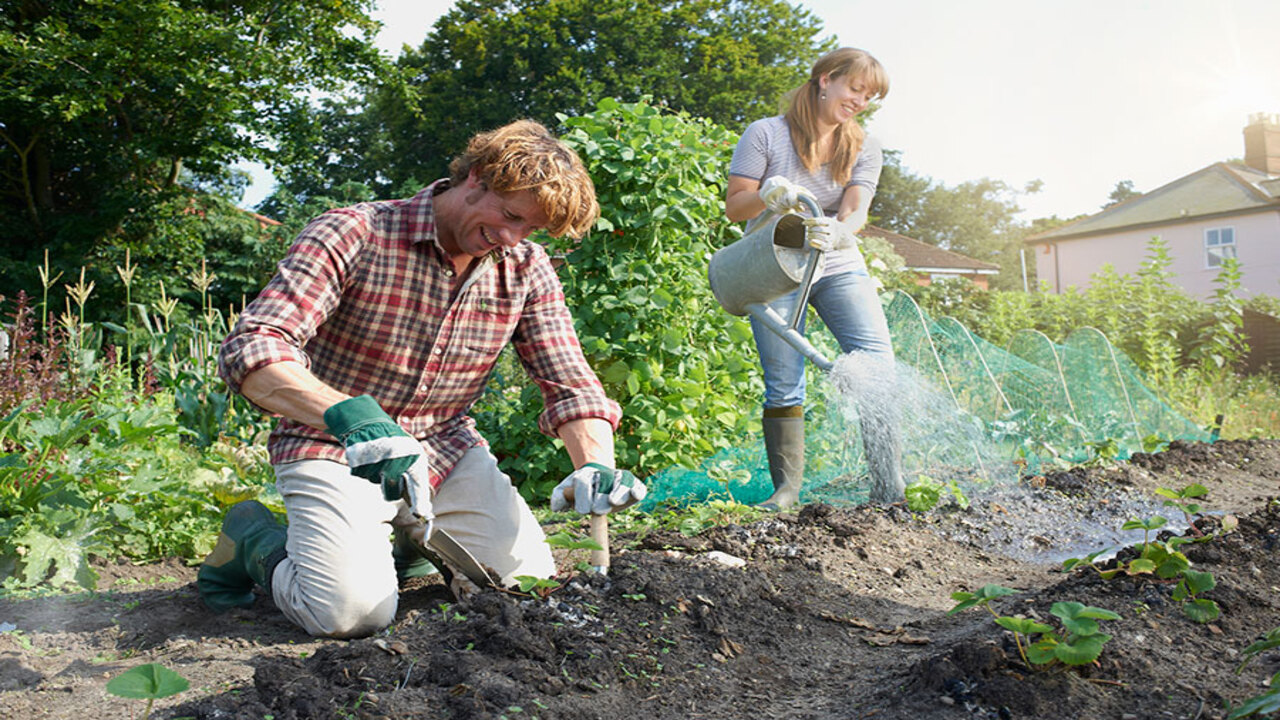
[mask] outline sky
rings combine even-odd
[[[1017,195],[1024,221],[1054,215],[1064,218],[1099,211],[1118,182],[1129,180],[1138,192],[1147,192],[1213,163],[1244,156],[1243,129],[1253,113],[1280,114],[1280,0],[818,0],[799,1],[823,21],[823,37],[834,36],[841,46],[861,47],[879,59],[890,76],[891,92],[866,127],[913,173],[949,187],[984,178],[999,180],[1020,191],[1036,179],[1043,183],[1039,193]],[[376,42],[390,56],[398,55],[403,44],[420,45],[436,19],[453,5],[452,0],[379,0],[374,16],[385,24]],[[254,205],[271,190],[269,177],[258,171],[243,204]]]

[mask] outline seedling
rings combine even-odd
[[[919,475],[917,481],[907,486],[904,492],[909,510],[916,512],[926,512],[935,508],[940,502],[945,492],[950,491],[958,506],[963,510],[970,506],[970,502],[954,479],[944,484],[926,475]]]
[[[558,588],[562,587],[561,583],[553,579],[544,578],[540,578],[533,576],[515,576],[514,578],[518,583],[520,592],[536,596],[541,599],[545,599]]]
[[[1096,559],[1114,549],[1114,545],[1091,553],[1083,558],[1070,558],[1064,561],[1062,570],[1065,574],[1082,567],[1088,567],[1094,570],[1105,579],[1109,579],[1115,576],[1119,571],[1118,569],[1108,570],[1104,571],[1094,563]]]
[[[1202,506],[1190,501],[1208,494],[1208,489],[1201,485],[1192,483],[1179,490],[1173,490],[1162,487],[1156,489],[1156,494],[1169,499],[1164,502],[1165,506],[1177,508],[1183,513],[1190,529],[1193,534],[1201,537],[1202,533],[1194,524],[1195,516],[1202,511]]]
[[[119,697],[131,699],[147,699],[147,704],[142,717],[145,720],[149,717],[154,701],[186,691],[189,687],[189,681],[174,672],[158,664],[152,663],[135,667],[112,679],[106,686],[106,691]]]
[[[1235,720],[1255,716],[1272,715],[1280,711],[1280,673],[1276,673],[1270,680],[1270,689],[1264,693],[1248,700],[1243,703],[1228,714],[1228,720]]]
[[[1280,627],[1267,631],[1263,638],[1247,647],[1243,652],[1244,657],[1241,663],[1236,667],[1235,674],[1240,674],[1251,660],[1263,652],[1280,646]]]
[[[1050,664],[1056,661],[1073,666],[1089,664],[1097,660],[1104,644],[1113,636],[1101,632],[1097,620],[1120,620],[1120,615],[1108,610],[1084,605],[1077,602],[1055,602],[1049,612],[1060,619],[1064,632],[1060,635],[1053,632],[1044,632],[1039,640],[1028,649],[1028,656],[1032,662],[1038,664]]]
[[[737,467],[733,461],[723,460],[710,467],[706,473],[709,478],[723,485],[727,496],[732,500],[732,486],[736,483],[740,485],[749,482],[751,478],[751,471]]]
[[[1088,664],[1098,660],[1103,645],[1112,637],[1101,632],[1097,620],[1119,620],[1119,615],[1109,610],[1088,606],[1075,602],[1055,602],[1050,613],[1059,618],[1063,631],[1057,633],[1052,626],[1020,616],[999,616],[991,609],[989,603],[997,597],[1012,594],[1016,591],[996,585],[986,585],[976,593],[958,592],[951,595],[958,603],[949,614],[976,606],[984,607],[992,614],[997,624],[1013,633],[1018,650],[1025,664],[1029,666],[1048,665],[1059,662],[1071,666]],[[1026,637],[1026,649],[1023,641]]]
[[[1208,599],[1196,597],[1200,593],[1210,590],[1216,586],[1216,582],[1211,573],[1195,571],[1188,569],[1183,572],[1172,596],[1175,601],[1184,603],[1183,608],[1184,614],[1199,623],[1208,623],[1220,616],[1220,609],[1216,602]]]

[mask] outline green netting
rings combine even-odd
[[[807,462],[804,500],[846,504],[866,502],[868,485],[860,424],[897,420],[902,430],[902,463],[908,484],[923,475],[942,482],[954,481],[966,493],[987,484],[1008,483],[1051,462],[1081,463],[1100,456],[1121,459],[1174,439],[1210,441],[1210,434],[1176,412],[1143,382],[1142,372],[1097,329],[1081,327],[1059,345],[1035,330],[1020,331],[1004,349],[980,339],[952,317],[931,320],[906,292],[894,291],[882,297],[898,362],[892,367],[880,366],[857,353],[842,356],[828,375],[811,369],[810,400],[806,413]],[[646,509],[665,502],[687,503],[725,496],[748,504],[764,500],[772,491],[762,440],[758,436],[738,447],[721,451],[696,468],[672,468],[650,477]],[[830,357],[834,353],[829,333],[815,327],[809,339]]]

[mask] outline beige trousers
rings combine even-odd
[[[327,460],[305,460],[276,466],[277,488],[284,501],[288,519],[287,556],[275,569],[272,579],[273,600],[285,616],[314,636],[344,638],[368,636],[393,622],[398,604],[398,588],[389,539],[392,528],[417,523],[404,502],[385,502],[379,486],[350,473],[347,465]],[[470,449],[432,497],[437,524],[511,585],[515,576],[551,577],[557,571],[543,531],[525,502],[485,446]]]

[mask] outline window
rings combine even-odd
[[[1236,257],[1236,249],[1234,235],[1234,228],[1230,227],[1206,229],[1205,235],[1206,268],[1217,268],[1221,266],[1223,260]]]

